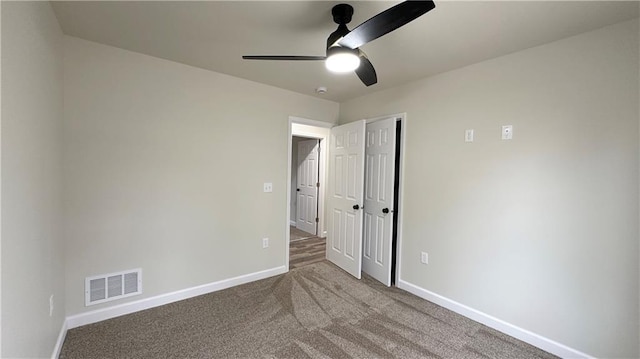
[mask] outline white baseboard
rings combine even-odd
[[[288,271],[286,266],[278,267],[223,280],[202,285],[177,291],[114,306],[83,313],[67,317],[66,322],[66,327],[70,329],[89,324],[159,306],[186,299],[243,284],[285,273]]]
[[[290,225],[295,227],[297,224],[297,222],[292,220],[290,220]]]
[[[516,326],[447,298],[400,279],[397,284],[397,287],[455,312],[473,320],[511,336],[548,352],[563,358],[582,358],[593,359],[593,357],[584,353],[522,328]]]
[[[65,339],[67,331],[67,323],[66,319],[65,319],[62,324],[61,329],[54,348],[52,355],[52,359],[56,359],[59,357],[61,349]]]

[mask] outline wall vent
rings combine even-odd
[[[85,278],[85,306],[93,305],[140,294],[142,293],[142,278],[141,269],[134,269],[125,271],[95,276]]]

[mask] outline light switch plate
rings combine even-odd
[[[512,125],[506,125],[502,126],[502,139],[505,140],[510,140],[512,139],[513,131]]]
[[[466,130],[465,131],[465,142],[473,142],[474,140],[474,130],[472,129],[468,129]]]
[[[265,193],[269,193],[273,192],[273,184],[271,183],[264,183],[264,191]]]

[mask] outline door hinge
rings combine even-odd
[[[316,224],[317,223],[319,222],[319,218],[317,216],[315,219]]]
[[[318,181],[316,184],[316,187],[320,188],[318,187],[320,187],[320,183]]]

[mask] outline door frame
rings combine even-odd
[[[395,275],[394,282],[397,286],[401,277],[401,261],[402,235],[404,208],[404,181],[406,140],[407,114],[405,113],[398,113],[389,115],[381,116],[365,119],[366,124],[390,118],[394,118],[401,123],[400,134],[400,138],[395,140],[400,140],[399,169],[399,173],[397,174],[398,188],[397,199],[399,208],[394,208],[394,211],[398,212],[397,231],[397,239],[395,251],[396,252],[395,263]]]
[[[327,144],[330,134],[330,130],[335,124],[293,116],[289,116],[288,127],[288,144],[286,194],[287,200],[286,204],[285,249],[285,268],[289,271],[290,243],[290,231],[291,205],[291,187],[292,145],[292,140],[293,136],[299,136],[318,139],[320,140],[319,171],[318,176],[321,185],[318,192],[318,210],[317,215],[319,219],[317,229],[317,237],[326,237],[327,231],[325,217],[325,195],[327,180]]]
[[[327,181],[327,144],[330,134],[330,129],[338,124],[330,123],[293,116],[289,116],[288,127],[288,157],[286,193],[287,200],[286,204],[285,233],[285,269],[289,272],[290,238],[291,182],[292,138],[293,134],[305,137],[321,139],[320,148],[320,160],[319,177],[321,181],[321,185],[318,196],[319,207],[318,212],[319,221],[318,226],[318,236],[326,238],[325,203],[325,192]],[[366,123],[373,122],[390,117],[394,117],[401,122],[401,137],[398,180],[398,208],[394,209],[398,211],[395,276],[394,280],[396,284],[401,280],[402,249],[404,206],[404,186],[407,137],[407,113],[397,113],[365,119]]]

